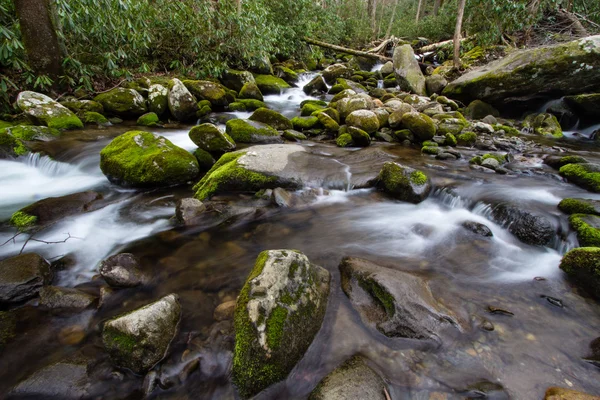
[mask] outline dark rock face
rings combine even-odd
[[[492,230],[491,232],[490,228],[483,224],[472,221],[465,221],[462,225],[464,228],[480,236],[487,237],[492,237],[493,235]]]
[[[495,206],[491,214],[497,223],[506,225],[509,231],[524,243],[532,245],[544,246],[549,244],[556,235],[556,231],[548,219],[542,216],[531,213],[521,209],[516,206],[508,204],[502,204]]]
[[[122,253],[110,257],[103,261],[102,262],[99,269],[100,273],[109,285],[116,287],[135,287],[143,282],[143,276],[139,268],[139,261],[133,254],[127,253]]]
[[[59,197],[53,197],[38,201],[20,210],[22,212],[37,217],[36,225],[43,226],[52,223],[68,216],[82,213],[93,209],[93,203],[98,200],[102,199],[102,195],[93,191],[88,191]]]
[[[82,291],[76,289],[51,286],[45,286],[40,291],[40,305],[52,309],[84,309],[90,306],[96,299],[95,297]]]
[[[375,326],[380,332],[389,337],[399,337],[440,342],[441,336],[445,330],[460,330],[459,325],[455,317],[447,314],[443,311],[441,306],[433,296],[426,280],[416,275],[406,272],[384,267],[363,259],[347,257],[343,259],[339,267],[341,274],[342,289],[366,322]]]
[[[49,284],[52,280],[53,275],[48,262],[39,255],[31,253],[32,254],[24,254],[0,261],[0,303],[5,302],[20,302],[36,296],[44,284]]]

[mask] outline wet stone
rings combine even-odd
[[[96,299],[96,297],[79,290],[71,288],[66,288],[54,286],[45,286],[40,291],[40,305],[52,309],[84,309],[90,306]]]
[[[186,225],[194,225],[198,223],[203,219],[202,215],[206,210],[206,206],[199,200],[192,198],[185,198],[178,201],[176,207],[176,218],[179,223]]]
[[[53,274],[50,268],[50,264],[43,258],[36,254],[31,253],[17,256],[0,261],[0,303],[7,303],[20,302],[35,297],[44,285],[51,283]]]
[[[492,237],[493,235],[492,231],[485,225],[477,222],[471,221],[466,221],[462,223],[462,226],[466,229],[478,235],[485,237]]]
[[[139,261],[133,254],[127,253],[122,253],[110,257],[103,261],[102,262],[99,269],[102,276],[108,284],[114,287],[134,287],[140,285],[143,281],[143,275],[139,268]]]

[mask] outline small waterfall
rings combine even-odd
[[[377,83],[377,88],[384,88],[384,81],[382,80],[378,80]]]
[[[40,153],[30,153],[25,157],[24,164],[34,168],[46,175],[51,176],[63,175],[68,173],[77,167],[75,167],[69,164],[56,161],[49,157],[40,155]]]

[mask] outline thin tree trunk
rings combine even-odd
[[[418,23],[420,19],[423,6],[423,4],[424,0],[418,0],[418,4],[416,14],[415,22]]]
[[[65,54],[64,47],[60,44],[57,31],[58,24],[56,18],[55,5],[53,0],[14,0],[14,3],[29,64],[36,73],[42,75],[46,75],[54,79],[62,75],[62,59]]]
[[[237,15],[240,16],[242,12],[242,0],[236,0],[236,3]]]
[[[368,0],[368,13],[370,24],[372,36],[373,40],[374,39],[376,35],[376,18],[377,4],[377,0]]]
[[[385,38],[387,39],[390,37],[391,33],[391,32],[395,18],[398,4],[399,2],[399,0],[395,0],[394,6],[390,20],[386,33]]]
[[[460,43],[461,43],[460,39],[461,37],[462,23],[464,15],[466,0],[459,0],[457,18],[455,31],[454,36],[454,55],[453,59],[455,68],[458,69],[461,67],[460,52]]]
[[[442,0],[435,0],[434,2],[433,15],[436,16],[437,16],[440,8],[442,4]]]

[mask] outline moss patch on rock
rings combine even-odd
[[[273,127],[261,122],[238,119],[230,120],[226,123],[226,133],[237,143],[278,143],[282,141],[279,134]]]
[[[578,214],[574,214],[568,219],[572,227],[576,232],[579,244],[584,247],[600,247],[600,217],[594,215]]]
[[[275,129],[280,130],[292,129],[293,127],[292,123],[289,119],[278,112],[267,108],[259,108],[250,116],[250,120],[264,123],[270,126]]]
[[[560,268],[573,280],[580,286],[587,290],[593,296],[597,299],[600,299],[600,248],[596,247],[584,247],[571,250],[564,256],[560,264]]]
[[[432,189],[429,178],[422,172],[406,166],[393,162],[387,162],[383,167],[377,179],[377,186],[397,199],[413,203],[420,203],[428,197]]]
[[[157,114],[153,112],[149,112],[139,117],[137,121],[137,125],[142,126],[152,127],[158,125],[160,121],[158,116]]]
[[[600,165],[591,163],[581,163],[579,164],[569,164],[561,167],[559,171],[560,175],[567,179],[569,181],[592,192],[600,193]]]
[[[600,215],[600,200],[585,199],[577,198],[565,198],[558,204],[558,208],[563,212],[570,215],[573,214],[579,214]]]
[[[264,95],[275,94],[280,94],[283,89],[286,89],[292,87],[282,79],[272,75],[264,75],[258,74],[254,76],[256,84],[260,90]]]
[[[26,213],[21,211],[16,211],[11,217],[9,223],[20,231],[25,231],[35,226],[38,218],[36,216],[30,215]]]

